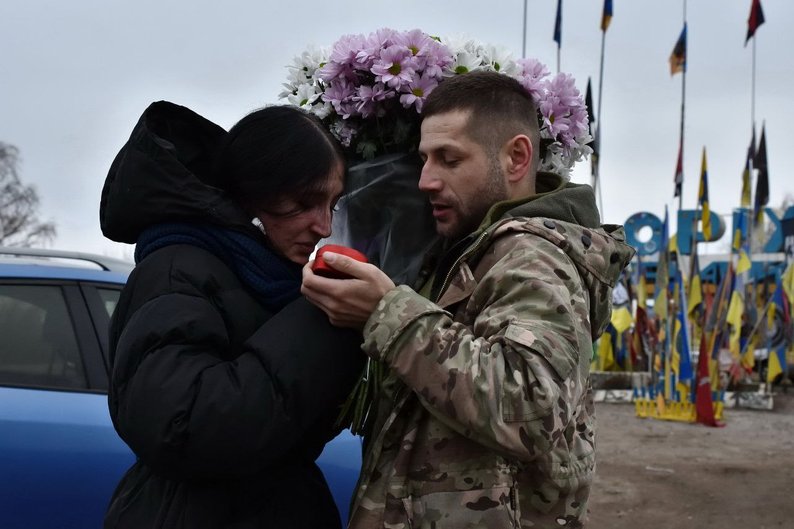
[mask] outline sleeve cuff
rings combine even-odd
[[[445,314],[444,310],[420,295],[407,286],[401,285],[389,291],[379,302],[375,310],[366,323],[363,331],[364,341],[362,348],[365,352],[370,357],[390,364],[397,353],[397,348],[393,347],[396,339],[414,322],[419,318],[428,314]]]

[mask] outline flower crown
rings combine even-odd
[[[430,36],[418,29],[402,32],[384,28],[368,35],[347,35],[338,40],[329,51],[310,49],[295,58],[289,69],[288,81],[279,97],[318,116],[348,150],[365,159],[391,152],[416,151],[420,118],[423,104],[430,92],[445,78],[477,70],[494,71],[516,78],[530,94],[537,108],[542,144],[540,170],[555,172],[568,179],[573,165],[592,153],[587,109],[572,77],[562,72],[552,77],[546,66],[534,59],[513,60],[511,54],[503,49],[468,39],[441,39]]]

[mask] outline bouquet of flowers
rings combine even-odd
[[[517,78],[532,96],[537,108],[542,141],[540,170],[554,172],[568,179],[574,164],[591,153],[587,109],[572,77],[564,72],[551,77],[547,67],[535,59],[515,59],[503,49],[464,38],[451,39],[432,37],[418,29],[407,31],[381,29],[368,35],[347,35],[338,40],[330,50],[308,50],[295,58],[280,97],[317,115],[348,150],[353,158],[368,160],[383,154],[414,152],[418,145],[420,116],[423,104],[428,95],[445,78],[478,70],[496,71]]]
[[[591,153],[587,109],[572,77],[563,73],[552,76],[547,68],[535,59],[514,59],[503,49],[464,38],[451,39],[432,37],[420,30],[400,31],[381,29],[368,35],[347,35],[338,40],[329,51],[310,49],[295,58],[280,97],[318,116],[345,148],[354,165],[350,166],[346,193],[339,203],[340,211],[334,216],[332,242],[352,247],[362,252],[397,283],[411,284],[416,280],[423,258],[436,242],[435,227],[427,199],[417,188],[422,163],[416,154],[419,142],[420,116],[425,99],[443,79],[477,70],[495,71],[516,78],[532,97],[537,109],[541,137],[539,170],[554,172],[568,179],[573,165]],[[375,415],[374,407],[385,373],[380,362],[370,361],[340,415],[340,424],[349,425],[353,433],[366,433]]]

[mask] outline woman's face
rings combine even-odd
[[[283,196],[277,203],[266,210],[258,209],[255,214],[261,221],[272,247],[279,253],[291,261],[300,265],[306,264],[319,241],[331,235],[331,222],[334,208],[343,190],[343,167],[340,162],[326,177],[325,185],[316,190],[298,192]]]

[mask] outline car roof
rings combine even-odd
[[[105,282],[123,284],[134,266],[132,262],[87,253],[53,250],[4,247],[0,247],[0,278],[26,278],[80,280],[85,281]]]

